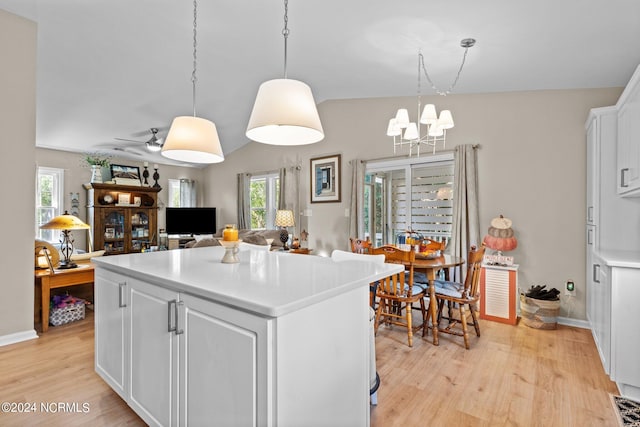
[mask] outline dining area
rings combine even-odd
[[[419,333],[421,338],[426,339],[430,330],[432,344],[438,347],[441,333],[462,337],[464,349],[471,349],[469,327],[473,327],[476,336],[480,338],[480,326],[478,320],[479,285],[480,271],[485,250],[484,246],[470,248],[467,259],[444,253],[445,244],[429,239],[394,245],[387,244],[375,247],[369,239],[350,238],[351,258],[404,265],[404,270],[371,284],[369,303],[375,314],[374,330],[376,334],[381,327],[390,328],[397,326],[406,333],[406,344],[413,348],[414,338]],[[453,276],[458,280],[450,280]]]

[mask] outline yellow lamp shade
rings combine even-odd
[[[73,230],[78,229],[90,229],[89,225],[85,223],[78,218],[73,215],[69,214],[65,211],[63,215],[56,216],[48,222],[40,226],[41,229]]]

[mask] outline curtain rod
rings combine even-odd
[[[387,157],[370,159],[364,160],[360,160],[361,163],[384,161],[398,160],[404,158],[408,158],[408,156],[395,156],[393,157]],[[448,150],[444,150],[438,151],[434,154],[435,153],[430,153],[424,156],[434,156],[442,154],[453,153],[455,152],[455,149],[450,149]],[[472,149],[477,149],[481,148],[481,144],[472,144]]]

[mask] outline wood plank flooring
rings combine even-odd
[[[434,347],[430,341],[415,337],[413,349],[406,346],[406,335],[402,329],[381,327],[376,340],[378,369],[382,382],[379,392],[379,405],[371,409],[371,425],[375,427],[400,426],[617,426],[616,418],[608,397],[608,393],[617,393],[616,387],[604,373],[590,331],[561,326],[555,331],[534,330],[523,325],[513,326],[481,321],[482,337],[471,336],[471,350],[464,350],[461,338],[441,334],[440,346]],[[52,328],[38,339],[0,348],[0,402],[35,402],[38,409],[35,413],[0,413],[0,426],[80,426],[145,425],[142,421],[94,372],[93,313],[87,310],[87,318],[83,321]],[[56,408],[59,402],[69,404],[66,412]],[[41,403],[50,409],[49,413],[42,412]]]

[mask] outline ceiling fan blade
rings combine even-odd
[[[150,134],[150,128],[145,129],[145,130],[137,132],[131,134],[132,137],[144,137]],[[157,130],[157,133],[161,133],[169,130],[169,126],[165,126],[163,127],[155,127],[153,128]]]
[[[145,143],[148,141],[141,141],[128,139],[120,138],[113,138],[116,140],[128,142]]]

